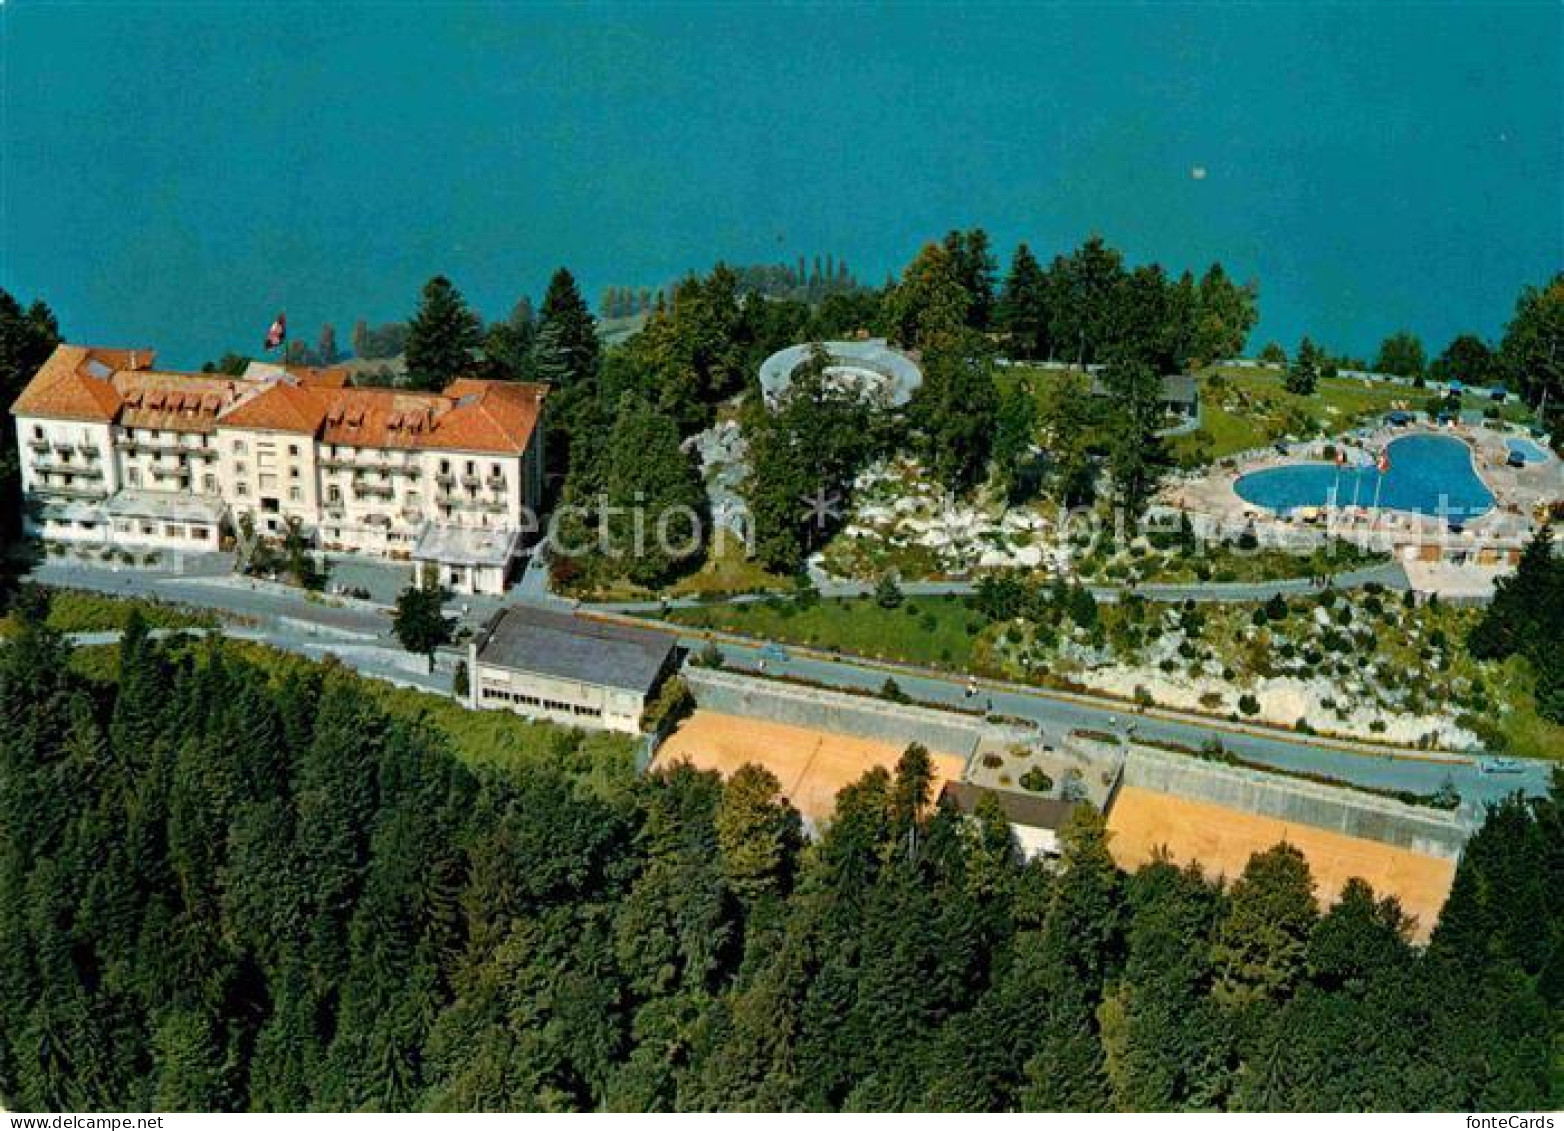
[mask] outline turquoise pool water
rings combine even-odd
[[[1528,463],[1541,463],[1547,460],[1547,453],[1538,445],[1531,440],[1519,438],[1506,439],[1506,447],[1513,453],[1517,454]]]
[[[1389,445],[1390,470],[1382,475],[1372,466],[1337,468],[1334,464],[1311,463],[1272,468],[1242,476],[1235,483],[1236,492],[1246,501],[1280,513],[1307,506],[1372,506],[1377,498],[1378,507],[1460,520],[1479,516],[1492,508],[1495,498],[1473,469],[1469,448],[1462,441],[1442,436],[1422,435],[1398,438]]]

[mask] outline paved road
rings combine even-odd
[[[1237,726],[1161,711],[1139,712],[1127,704],[1108,703],[1040,689],[980,680],[976,696],[968,697],[965,679],[901,665],[874,665],[863,661],[834,659],[786,648],[783,659],[761,657],[763,645],[726,638],[718,642],[727,668],[755,673],[763,664],[765,675],[797,678],[834,687],[879,691],[891,676],[905,693],[919,703],[966,707],[986,707],[996,714],[1033,720],[1048,736],[1057,737],[1074,728],[1122,733],[1133,724],[1135,737],[1179,743],[1198,748],[1213,736],[1244,759],[1281,769],[1315,773],[1374,788],[1433,793],[1449,780],[1465,800],[1477,803],[1496,800],[1519,789],[1535,794],[1546,791],[1550,768],[1542,763],[1526,763],[1520,774],[1484,774],[1472,758],[1442,754],[1378,753],[1371,748],[1263,728]],[[686,633],[680,642],[693,652],[707,645],[707,637]]]
[[[1231,602],[1264,601],[1275,595],[1295,595],[1318,591],[1307,577],[1266,582],[1147,584],[1132,587],[1099,585],[1087,586],[1099,601],[1113,603],[1134,592],[1147,600],[1165,602]],[[590,607],[614,612],[643,612],[670,608],[727,603],[740,604],[770,599],[774,593],[749,593],[720,598],[686,598],[594,604]],[[1334,575],[1330,583],[1336,589],[1354,589],[1377,583],[1389,589],[1404,590],[1409,584],[1404,568],[1396,561]],[[915,596],[946,596],[971,594],[978,586],[972,581],[908,582],[898,586],[904,594]],[[816,584],[821,597],[861,597],[873,595],[875,585],[864,582],[829,580]]]
[[[51,560],[35,569],[32,579],[47,585],[79,588],[125,596],[146,596],[216,610],[240,621],[224,633],[316,658],[331,653],[366,675],[445,694],[449,691],[457,651],[441,653],[435,674],[428,673],[422,659],[405,654],[392,636],[388,610],[368,602],[308,600],[296,590],[213,572],[176,574]],[[1522,774],[1482,774],[1471,758],[1433,755],[1411,757],[1353,752],[1332,741],[1259,728],[1236,728],[1220,722],[1162,712],[1139,714],[1119,703],[1025,687],[984,682],[978,697],[996,713],[1033,720],[1050,736],[1075,728],[1122,731],[1133,719],[1138,736],[1199,746],[1213,736],[1246,759],[1282,768],[1319,773],[1368,786],[1432,793],[1448,778],[1469,801],[1490,800],[1520,789],[1538,793],[1546,788],[1549,766],[1529,762]],[[788,648],[787,659],[766,661],[766,674],[792,676],[829,686],[878,691],[890,674],[915,701],[973,707],[962,678],[915,667],[829,657]],[[737,671],[759,668],[761,643],[726,637],[720,645],[727,663]],[[464,622],[473,627],[494,607],[492,601],[468,604]],[[705,643],[708,637],[685,631],[680,641],[692,651]]]
[[[236,622],[224,626],[224,634],[237,639],[252,640],[317,659],[332,653],[362,673],[402,685],[445,693],[449,691],[457,652],[441,653],[433,675],[422,658],[407,654],[393,637],[388,610],[366,602],[307,599],[296,590],[260,581],[253,582],[186,562],[188,572],[178,573],[50,561],[35,568],[30,579],[44,585],[75,588],[126,597],[148,597],[215,611]],[[92,635],[81,638],[92,643]]]

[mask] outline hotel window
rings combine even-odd
[[[334,503],[339,503],[343,500],[340,486],[333,485],[328,487],[327,496],[329,502]]]
[[[235,440],[233,443],[233,452],[237,454],[242,454],[246,452],[246,446],[244,441],[240,440]]]
[[[210,494],[215,494],[218,489],[216,476],[209,474],[203,475],[203,492]]]
[[[130,486],[139,486],[141,483],[141,473],[139,468],[132,467],[127,470],[127,481]]]
[[[40,440],[44,439],[45,437],[44,429],[40,426],[35,425],[33,429],[33,435],[35,439]]]
[[[290,444],[288,447],[288,455],[291,457],[297,457],[299,454],[299,447],[295,444]]]
[[[291,502],[302,502],[302,490],[299,486],[290,487],[289,497]]]
[[[249,494],[248,484],[241,481],[236,484],[236,494],[240,497],[247,497]]]

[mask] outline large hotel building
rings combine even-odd
[[[347,371],[252,363],[243,376],[158,371],[152,351],[60,345],[10,408],[16,422],[28,531],[47,541],[110,547],[216,550],[246,514],[259,534],[279,535],[293,519],[327,551],[354,552],[424,563],[437,569],[442,583],[459,592],[501,592],[520,553],[542,487],[544,385],[459,378],[440,393],[349,387]]]

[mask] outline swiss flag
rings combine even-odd
[[[264,343],[264,349],[269,350],[276,349],[286,341],[286,319],[284,313],[279,312],[274,321],[267,332]]]

